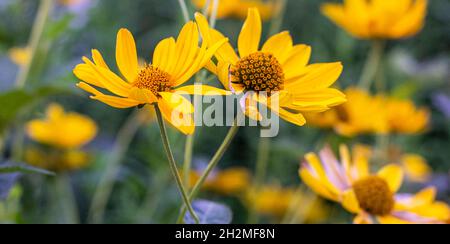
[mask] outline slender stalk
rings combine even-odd
[[[178,0],[179,4],[181,8],[184,20],[187,22],[190,20],[189,13],[185,0]]]
[[[104,173],[100,180],[93,197],[89,212],[89,218],[88,216],[89,223],[97,224],[102,223],[105,210],[114,186],[115,180],[119,172],[121,163],[135,135],[144,122],[140,114],[141,111],[135,111],[127,120],[123,126],[119,131],[117,135],[114,147],[111,153]]]
[[[190,187],[190,174],[192,162],[193,149],[194,145],[194,135],[188,135],[186,139],[185,148],[184,158],[183,169],[183,184],[188,191]]]
[[[209,22],[209,26],[210,24],[211,28],[214,28],[216,24],[217,18],[217,14],[218,10],[219,2],[218,0],[213,0],[212,11]]]
[[[236,119],[227,134],[224,140],[219,148],[209,163],[206,169],[202,175],[193,188],[189,196],[188,200],[191,201],[196,197],[206,180],[210,174],[217,165],[229,147],[232,141],[237,133],[239,128],[237,119]],[[182,223],[183,218],[186,213],[186,208],[184,205],[180,212],[180,216],[179,217],[177,223]]]
[[[73,190],[71,185],[69,176],[65,174],[61,174],[55,178],[56,190],[57,197],[55,199],[57,202],[60,215],[59,214],[60,223],[67,224],[79,224],[80,222],[78,209],[75,198]]]
[[[270,138],[266,138],[262,137],[259,139],[258,148],[258,154],[257,152],[258,157],[256,162],[255,177],[252,188],[256,190],[260,189],[263,183],[264,183],[264,179],[266,176],[270,153],[270,146],[271,142]],[[257,223],[258,221],[258,217],[257,213],[254,208],[253,205],[250,209],[250,215],[249,213],[248,223],[253,224]]]
[[[28,78],[34,58],[40,42],[50,13],[52,9],[54,4],[54,0],[41,0],[36,19],[35,18],[34,24],[32,28],[32,31],[28,45],[28,47],[30,50],[30,56],[28,62],[22,66],[20,70],[15,83],[17,88],[23,88]]]
[[[273,4],[278,4],[278,6],[274,6],[278,8],[279,7],[277,16],[272,20],[269,31],[269,35],[271,36],[275,34],[280,31],[281,28],[284,20],[285,13],[287,8],[287,4],[288,0],[280,0]]]
[[[183,199],[184,203],[187,207],[196,224],[198,224],[199,220],[195,213],[195,212],[192,207],[189,199],[185,189],[182,182],[180,175],[178,171],[178,167],[175,161],[169,141],[167,134],[167,132],[163,118],[160,110],[158,106],[154,105],[157,117],[161,135],[163,143],[167,156],[171,170]]]
[[[381,40],[374,40],[372,43],[371,51],[370,52],[363,70],[359,83],[359,87],[364,90],[368,91],[371,87],[374,80],[380,68],[381,63],[383,55],[385,43]]]

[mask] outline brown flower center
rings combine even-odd
[[[167,72],[163,71],[158,68],[151,65],[146,65],[140,72],[135,80],[132,85],[141,89],[147,89],[151,91],[156,95],[160,92],[164,92],[172,90],[171,76]]]
[[[236,65],[232,66],[230,70],[231,74],[231,81],[234,83],[243,85],[247,91],[254,91],[258,92],[263,91],[269,93],[282,90],[284,86],[285,76],[281,65],[273,54],[261,52],[256,52],[238,61]]]
[[[369,176],[354,183],[353,186],[357,199],[361,208],[367,212],[367,213],[379,216],[384,216],[390,213],[393,209],[395,203],[393,194],[389,188],[388,183],[383,179],[377,176]]]

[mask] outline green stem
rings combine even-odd
[[[167,134],[167,132],[165,124],[160,110],[158,106],[154,105],[157,117],[160,130],[161,136],[166,153],[173,176],[174,177],[179,190],[182,196],[184,203],[187,207],[196,224],[199,224],[199,220],[195,213],[195,212],[192,207],[189,199],[185,189],[182,182],[180,175],[178,171],[178,168],[174,158]]]
[[[60,174],[62,175],[57,176],[55,180],[57,198],[55,199],[57,202],[60,215],[58,215],[59,220],[61,220],[57,222],[64,224],[80,224],[79,214],[73,190],[71,186],[69,176],[65,174]]]
[[[266,177],[270,153],[270,146],[271,142],[270,138],[266,138],[262,137],[259,140],[257,153],[258,157],[256,162],[255,177],[252,188],[258,191],[261,187],[264,182],[264,178]],[[255,208],[251,206],[248,219],[248,223],[251,224],[256,224],[258,221],[258,216]]]
[[[17,88],[23,88],[25,85],[29,75],[34,58],[40,42],[50,13],[52,9],[54,4],[54,0],[41,0],[36,19],[32,28],[32,31],[28,45],[28,47],[30,50],[30,56],[28,61],[20,70],[15,83]]]
[[[212,11],[209,22],[210,27],[213,28],[215,27],[217,19],[217,14],[219,2],[218,0],[213,0]]]
[[[97,224],[102,223],[105,210],[106,207],[112,192],[116,177],[119,172],[121,163],[135,135],[144,122],[141,117],[140,112],[142,111],[135,111],[127,120],[123,126],[118,132],[113,150],[108,158],[108,162],[106,166],[105,172],[101,178],[93,197],[89,212],[89,223]]]
[[[279,4],[279,11],[276,17],[272,20],[269,31],[269,35],[271,36],[277,34],[277,32],[279,32],[282,26],[284,20],[285,12],[287,8],[287,4],[288,0],[280,0],[276,3],[273,4]]]
[[[383,55],[385,43],[381,40],[374,40],[372,43],[371,51],[370,52],[363,70],[359,83],[359,87],[364,90],[368,91],[371,87],[374,80],[380,68],[381,63]]]
[[[239,128],[237,118],[230,129],[221,145],[209,163],[206,169],[202,175],[193,188],[189,196],[188,200],[191,201],[196,197],[206,180],[210,174],[217,165],[229,147],[232,141],[237,133]],[[186,214],[186,208],[184,205],[180,213],[177,223],[182,223],[184,215]]]
[[[193,149],[194,145],[194,135],[188,135],[186,139],[185,148],[184,158],[183,169],[183,184],[188,191],[190,187],[190,174],[192,162]]]
[[[186,23],[187,22],[190,20],[189,13],[185,0],[178,0],[180,6],[182,11],[183,17]]]

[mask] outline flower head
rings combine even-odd
[[[386,108],[389,127],[390,132],[398,133],[403,134],[414,134],[419,133],[425,130],[428,124],[430,116],[428,109],[424,108],[417,108],[411,100],[400,100],[392,98],[388,98],[386,102],[387,103]]]
[[[166,120],[182,132],[186,134],[192,134],[194,130],[194,124],[192,116],[194,109],[190,101],[179,93],[187,93],[192,94],[196,91],[193,86],[179,87],[189,80],[192,76],[206,65],[219,47],[228,40],[223,38],[215,42],[208,48],[205,42],[199,47],[199,32],[196,24],[191,21],[183,27],[177,39],[169,38],[162,40],[155,49],[152,63],[139,67],[138,58],[134,36],[126,29],[122,29],[118,32],[116,50],[116,62],[122,76],[118,75],[111,71],[98,50],[92,50],[93,61],[85,57],[83,59],[84,63],[75,67],[74,73],[82,82],[78,83],[79,87],[92,94],[91,98],[102,102],[116,108],[127,108],[152,104],[157,105]],[[220,94],[225,91],[208,86],[203,86],[202,92],[216,91]],[[112,95],[104,93],[94,87],[100,88],[109,91]]]
[[[308,64],[312,48],[306,45],[294,45],[292,38],[287,31],[274,35],[260,48],[260,43],[262,32],[262,25],[259,11],[255,8],[248,9],[248,15],[240,33],[238,41],[238,54],[230,44],[226,43],[216,52],[217,64],[209,64],[208,69],[217,74],[224,87],[238,94],[245,94],[241,100],[241,106],[246,115],[255,120],[261,120],[262,116],[257,109],[257,103],[264,105],[285,120],[300,126],[306,123],[303,112],[323,112],[346,101],[345,95],[338,90],[330,87],[339,77],[343,68],[341,63]],[[208,43],[213,43],[225,37],[218,31],[208,27],[204,16],[197,14],[196,18],[205,39]],[[271,103],[273,99],[278,100],[278,104]],[[260,92],[265,92],[266,96],[260,96]]]
[[[60,149],[76,149],[81,147],[90,142],[97,134],[97,125],[93,120],[86,116],[71,112],[65,112],[61,106],[57,104],[51,104],[47,109],[46,118],[33,120],[27,123],[26,127],[26,131],[30,138],[38,142]]]
[[[347,102],[333,109],[321,114],[313,113],[307,114],[307,117],[313,125],[323,128],[334,128],[336,132],[342,135],[351,137],[362,134],[370,133],[379,134],[383,134],[388,132],[387,116],[385,110],[383,96],[373,96],[362,90],[355,88],[348,88],[345,93],[348,100]]]
[[[308,154],[300,169],[300,175],[305,184],[323,197],[339,203],[350,212],[356,214],[355,223],[373,223],[375,219],[381,223],[442,223],[450,217],[450,208],[444,203],[435,201],[436,192],[435,188],[428,188],[415,195],[397,193],[403,182],[403,172],[400,166],[394,165],[387,165],[376,174],[369,173],[369,155],[365,152],[358,149],[353,150],[353,156],[345,145],[340,147],[341,158],[339,162],[329,147],[323,149],[318,156],[313,153]]]
[[[251,184],[251,177],[250,173],[247,169],[238,167],[234,167],[226,169],[217,171],[207,179],[204,185],[204,189],[221,194],[226,195],[237,195],[241,194],[246,191]],[[191,177],[190,175],[191,182],[191,186],[195,185],[200,177],[201,172],[191,171]]]
[[[415,35],[423,28],[427,9],[427,0],[397,0],[393,1],[385,0],[344,0],[344,4],[327,3],[322,6],[322,12],[336,24],[355,37],[363,39],[397,39],[409,37]]]

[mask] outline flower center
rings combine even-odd
[[[377,176],[369,176],[354,183],[353,186],[357,199],[361,208],[367,212],[367,213],[379,216],[384,216],[390,213],[394,206],[394,199],[393,194],[389,188],[387,182],[383,179]]]
[[[232,66],[230,70],[231,74],[231,81],[236,84],[242,84],[247,91],[254,91],[258,92],[263,91],[269,93],[282,90],[284,85],[285,76],[281,65],[273,54],[261,52],[256,52],[238,61],[236,65]]]
[[[132,85],[141,89],[148,89],[156,95],[160,92],[165,92],[170,91],[172,87],[171,78],[167,72],[163,71],[158,68],[151,65],[146,65],[140,72],[135,80]]]

